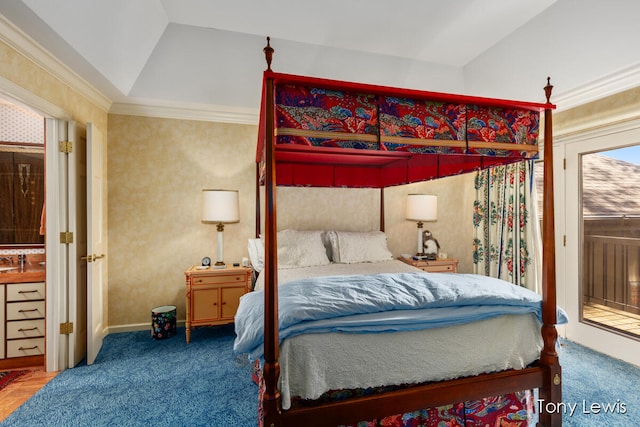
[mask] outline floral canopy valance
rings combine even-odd
[[[389,92],[383,87],[331,81],[265,72],[265,76],[274,77],[274,141],[276,153],[278,185],[370,187],[378,188],[432,179],[474,171],[495,165],[536,158],[538,152],[539,112],[545,105],[416,91]],[[262,116],[258,155],[261,156],[265,128]]]

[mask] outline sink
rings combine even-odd
[[[0,272],[10,271],[11,270],[18,269],[18,267],[0,267]]]

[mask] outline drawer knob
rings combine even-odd
[[[38,329],[37,327],[34,327],[30,328],[20,328],[19,327],[18,332],[22,332],[33,331]]]
[[[38,290],[22,290],[18,291],[19,294],[34,293],[38,293]]]
[[[36,312],[39,310],[36,308],[32,309],[21,309],[18,311],[19,313],[32,312]]]

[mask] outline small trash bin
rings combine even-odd
[[[151,334],[152,338],[157,340],[164,339],[174,336],[176,333],[176,306],[161,306],[152,309],[152,317]]]

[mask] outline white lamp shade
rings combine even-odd
[[[424,194],[410,194],[407,196],[406,211],[406,219],[417,221],[433,221],[437,220],[437,196]]]
[[[239,204],[238,191],[234,190],[203,189],[202,222],[231,223],[239,221]]]

